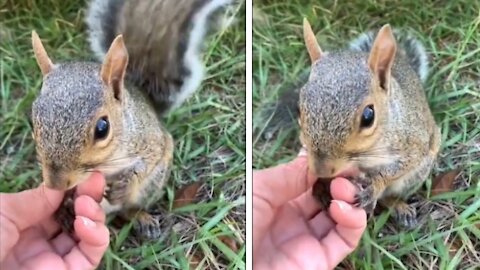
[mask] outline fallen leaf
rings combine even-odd
[[[460,174],[461,170],[457,169],[458,170],[454,170],[446,172],[441,174],[436,177],[435,178],[432,185],[431,195],[433,196],[444,193],[449,192],[453,190],[453,183],[457,176]]]
[[[238,251],[238,247],[237,243],[234,238],[227,236],[219,236],[218,239],[224,243],[226,245],[234,252],[236,253]]]
[[[449,254],[452,259],[462,247],[462,243],[460,239],[459,238],[455,238],[451,243],[448,243],[449,250]]]
[[[173,203],[173,209],[179,208],[187,205],[192,203],[195,199],[198,191],[202,183],[200,182],[194,182],[194,183],[187,185],[183,187],[178,190],[177,191],[175,195],[175,199]]]
[[[190,269],[197,269],[197,268],[200,264],[202,260],[202,256],[197,252],[196,252],[192,254],[189,259],[189,263]]]

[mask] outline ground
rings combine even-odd
[[[253,57],[254,83],[253,95],[254,125],[253,146],[253,163],[255,168],[263,168],[291,160],[296,154],[300,146],[295,128],[282,131],[269,140],[264,139],[267,122],[262,114],[264,108],[275,102],[281,89],[297,80],[310,63],[302,38],[302,17],[308,18],[323,49],[328,51],[345,45],[347,41],[364,31],[374,29],[388,22],[394,27],[411,31],[417,35],[426,46],[431,62],[431,73],[426,84],[428,99],[436,120],[442,130],[442,146],[438,161],[427,183],[418,194],[419,198],[417,205],[423,219],[421,226],[411,232],[400,231],[389,219],[388,211],[376,216],[371,220],[358,248],[337,269],[478,269],[480,264],[480,184],[478,180],[480,175],[480,91],[480,18],[478,1],[377,1],[305,1],[295,0],[282,2],[265,0],[256,2],[254,9]],[[454,189],[431,197],[432,184],[434,177],[456,169],[461,171],[454,183]]]
[[[245,269],[245,136],[245,11],[244,4],[231,11],[236,14],[236,23],[226,30],[210,38],[204,57],[208,67],[207,77],[198,93],[164,119],[167,129],[171,131],[176,142],[173,172],[164,201],[166,216],[163,221],[169,224],[170,231],[162,241],[141,244],[129,234],[130,224],[111,230],[111,244],[102,262],[102,269],[184,269],[196,265],[202,269]],[[94,59],[87,45],[84,21],[85,1],[61,1],[57,0],[35,1],[19,1],[1,0],[0,5],[0,152],[0,192],[14,192],[38,185],[41,181],[41,174],[36,160],[28,117],[33,102],[41,84],[41,73],[35,62],[31,45],[31,32],[34,28],[40,36],[51,58],[56,61]],[[176,190],[193,182],[202,182],[196,203],[172,210]]]

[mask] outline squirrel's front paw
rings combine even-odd
[[[110,203],[114,205],[117,204],[121,204],[126,201],[128,188],[128,181],[124,181],[118,180],[116,181],[111,183],[105,193],[107,199]]]
[[[149,213],[145,212],[146,211],[142,211],[137,214],[133,224],[133,228],[136,234],[143,239],[151,240],[155,240],[160,238],[162,232],[159,220]]]
[[[75,188],[66,192],[63,200],[61,205],[55,213],[54,216],[55,219],[62,229],[62,231],[66,232],[71,235],[73,234],[74,230],[75,211],[74,208],[74,198]]]
[[[376,198],[374,197],[372,185],[365,188],[363,188],[359,186],[360,191],[355,195],[355,206],[362,208],[370,215],[372,214],[376,206],[377,202]]]

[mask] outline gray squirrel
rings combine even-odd
[[[107,186],[102,205],[107,214],[114,213],[134,221],[134,230],[141,238],[156,239],[161,233],[159,220],[151,214],[152,208],[162,195],[163,188],[170,175],[174,150],[174,140],[161,122],[161,118],[167,111],[180,105],[198,89],[204,77],[204,66],[201,55],[213,22],[230,7],[232,0],[153,0],[138,1],[130,0],[91,0],[86,15],[90,45],[99,62],[74,61],[63,63],[57,63],[49,58],[36,31],[32,31],[32,44],[37,62],[43,76],[41,91],[32,106],[33,135],[44,181],[48,187],[68,191],[70,195],[65,197],[64,204],[55,215],[66,231],[73,232],[73,209],[72,190],[94,171],[100,171],[106,176]]]
[[[271,118],[272,122],[267,130],[270,135],[283,126],[292,126],[293,119],[297,118],[300,128],[300,142],[307,148],[309,167],[319,178],[313,189],[313,194],[325,207],[330,203],[329,184],[334,177],[344,177],[353,181],[361,189],[356,198],[357,205],[372,213],[378,202],[392,209],[393,215],[397,222],[406,228],[412,228],[417,224],[416,209],[407,202],[409,197],[424,183],[432,168],[440,149],[441,135],[428,105],[423,85],[428,75],[428,59],[424,48],[420,42],[412,36],[393,31],[388,23],[379,30],[366,33],[351,41],[347,49],[333,52],[322,51],[308,21],[304,19],[304,39],[312,64],[310,72],[300,86],[284,93],[276,107]]]

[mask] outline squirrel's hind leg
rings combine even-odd
[[[171,153],[169,153],[162,157],[150,174],[146,177],[142,186],[138,191],[138,201],[136,201],[136,206],[133,210],[129,210],[129,219],[133,220],[133,228],[136,235],[143,239],[150,240],[158,240],[162,235],[164,230],[160,221],[161,215],[152,214],[158,212],[159,203],[158,203],[164,193],[163,190],[166,183],[170,175],[171,165]]]
[[[145,210],[144,209],[132,208],[122,214],[124,218],[128,219],[133,221],[133,229],[136,235],[142,239],[147,240],[157,240],[161,237],[162,233],[162,229],[159,220],[159,218]]]
[[[392,209],[393,217],[397,223],[407,230],[413,229],[419,224],[416,209],[413,203],[410,203],[410,199],[415,192],[421,187],[428,176],[433,165],[434,159],[431,157],[426,157],[422,163],[414,169],[411,172],[400,179],[395,180],[395,182],[386,189],[384,197],[381,199],[380,203],[384,206]]]
[[[381,204],[385,207],[392,209],[393,217],[396,222],[405,229],[410,230],[415,228],[418,224],[417,214],[415,206],[406,202],[405,200],[399,198],[393,197],[387,197],[380,200],[380,204]]]

